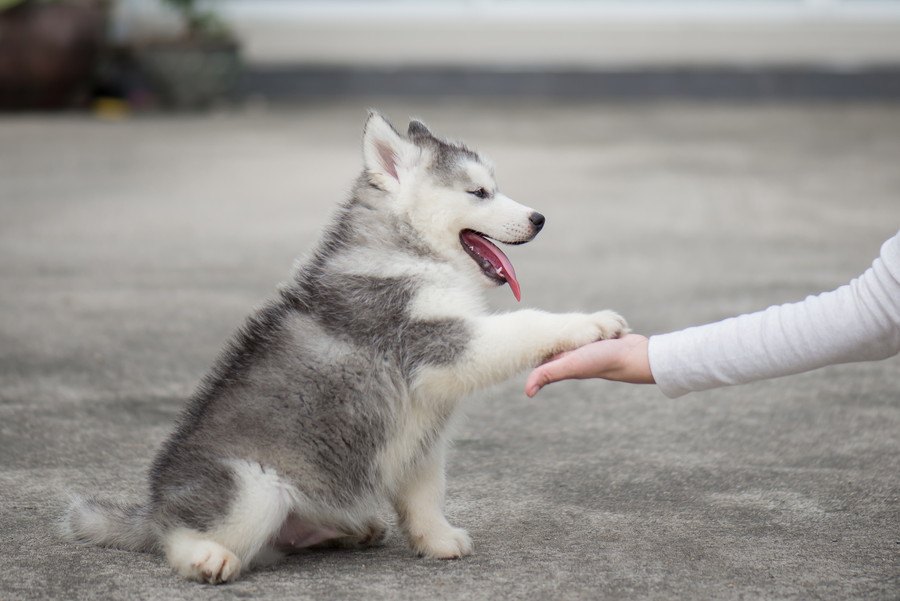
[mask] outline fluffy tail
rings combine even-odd
[[[153,551],[157,545],[157,539],[146,506],[140,505],[129,505],[103,500],[74,496],[64,517],[62,527],[67,538],[74,541],[135,551]]]

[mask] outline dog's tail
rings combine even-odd
[[[157,546],[157,540],[147,506],[135,504],[130,505],[104,500],[83,497],[75,495],[72,499],[61,524],[64,536],[72,541],[136,551],[153,551]]]

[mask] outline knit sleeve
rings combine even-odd
[[[836,290],[809,297],[800,302],[770,307],[766,310],[650,338],[649,355],[651,370],[661,392],[672,398],[691,392],[794,374],[833,364],[882,359],[900,353],[900,232],[882,246],[880,256],[864,274]]]

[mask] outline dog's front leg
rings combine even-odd
[[[393,503],[399,519],[399,526],[405,534],[411,547],[419,554],[426,557],[445,559],[456,559],[472,553],[472,541],[465,530],[451,526],[446,519],[443,512],[445,485],[444,458],[444,441],[439,441],[426,457],[422,458],[411,470],[394,495]]]
[[[478,317],[468,323],[472,326],[471,337],[462,356],[450,365],[429,368],[422,371],[419,382],[421,392],[433,397],[456,397],[502,381],[556,353],[574,349],[598,340],[618,337],[629,331],[625,320],[614,311],[602,311],[590,314],[574,313],[554,314],[536,310],[522,310],[510,313]]]

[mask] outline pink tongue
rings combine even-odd
[[[467,231],[463,233],[466,242],[476,249],[477,253],[489,261],[499,275],[505,279],[509,285],[517,301],[521,301],[521,293],[514,269],[511,263],[505,254],[495,245],[490,241],[484,237],[471,231]]]

